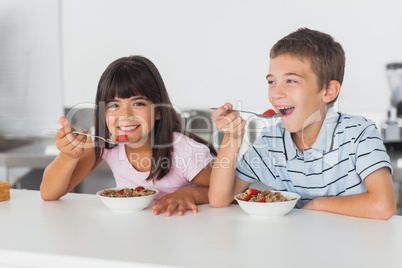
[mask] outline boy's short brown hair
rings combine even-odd
[[[341,45],[335,41],[333,37],[325,33],[305,28],[301,28],[281,39],[271,48],[270,55],[271,59],[284,54],[289,54],[293,56],[298,57],[303,60],[309,60],[313,72],[317,75],[318,85],[321,90],[328,85],[331,80],[336,80],[342,85],[345,65],[345,54]]]

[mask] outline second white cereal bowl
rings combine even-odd
[[[96,193],[104,205],[114,211],[125,212],[130,212],[143,210],[149,206],[159,192],[157,189],[146,187],[148,189],[155,191],[155,193],[151,195],[146,196],[128,197],[110,197],[99,195],[104,190],[101,190]],[[121,188],[108,188],[115,190],[119,190],[130,187],[123,187]]]
[[[269,217],[282,216],[290,212],[295,206],[297,202],[300,198],[300,194],[284,191],[271,191],[274,192],[279,192],[288,199],[288,201],[280,202],[274,202],[270,203],[266,202],[261,203],[259,202],[253,202],[245,201],[238,199],[238,195],[235,196],[235,199],[238,203],[243,211],[250,215],[256,216]]]

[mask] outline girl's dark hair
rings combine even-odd
[[[102,75],[99,82],[96,97],[95,120],[95,134],[106,138],[110,138],[111,134],[106,126],[105,110],[105,106],[108,101],[116,98],[129,98],[135,96],[143,96],[150,100],[155,106],[160,119],[155,121],[153,132],[154,139],[152,149],[152,153],[151,170],[147,180],[159,180],[169,173],[171,168],[173,147],[173,132],[180,132],[198,142],[206,145],[214,156],[218,154],[211,144],[196,135],[186,131],[182,126],[180,119],[171,102],[162,78],[155,65],[147,58],[140,56],[129,56],[120,58],[111,63],[106,69]],[[113,148],[114,146],[95,138],[95,161],[93,167],[94,169],[101,160],[104,150]]]

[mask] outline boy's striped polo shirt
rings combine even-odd
[[[341,196],[362,193],[367,191],[363,180],[372,172],[382,167],[388,167],[392,174],[392,167],[375,123],[360,116],[349,115],[335,112],[332,108],[329,108],[318,136],[314,144],[303,152],[296,147],[289,132],[284,129],[282,122],[263,129],[260,136],[238,161],[236,169],[236,177],[251,183],[261,182],[277,190],[285,190],[298,193],[302,196],[297,205],[299,208],[316,197],[323,196]]]

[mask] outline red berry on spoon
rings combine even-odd
[[[271,116],[276,115],[276,112],[272,109],[270,109],[266,111],[263,113],[263,116]]]
[[[128,142],[128,135],[119,135],[116,137],[116,141],[119,142]]]

